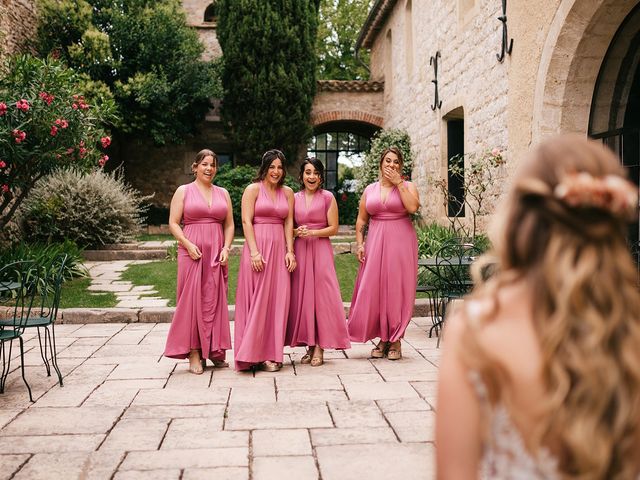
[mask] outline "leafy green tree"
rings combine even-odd
[[[83,74],[88,91],[110,92],[116,102],[120,119],[116,126],[122,134],[149,136],[158,144],[181,141],[186,134],[193,133],[209,108],[209,99],[222,94],[214,63],[200,60],[203,49],[195,31],[188,27],[180,0],[37,0],[40,13],[37,36],[39,52],[43,55],[52,53],[61,57],[67,64]]]
[[[258,163],[262,153],[269,148],[280,148],[290,160],[297,156],[300,145],[304,145],[311,132],[309,117],[316,86],[316,61],[315,46],[319,0],[309,1],[274,0],[218,0],[218,38],[223,51],[224,63],[222,78],[224,90],[222,116],[242,162],[249,163]]]
[[[371,0],[321,0],[317,40],[318,68],[318,79],[350,80],[363,80],[368,78],[369,52],[360,50],[356,59],[355,45],[362,26],[365,21],[371,5]]]
[[[20,205],[39,179],[61,168],[72,167],[86,171],[104,165],[108,159],[106,151],[112,141],[103,128],[113,117],[113,103],[108,99],[95,99],[90,103],[82,96],[78,76],[60,62],[52,59],[43,60],[26,55],[11,58],[0,67],[0,231],[4,230]]]

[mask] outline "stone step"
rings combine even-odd
[[[76,308],[60,309],[57,322],[67,324],[104,323],[170,323],[176,307],[147,307],[145,308]],[[430,299],[415,299],[412,317],[421,317],[430,316],[431,312],[431,306]],[[230,321],[234,321],[235,311],[235,305],[229,305],[229,317]],[[349,302],[344,302],[345,315],[348,315],[350,304]],[[3,313],[2,308],[0,308],[0,318]]]
[[[167,254],[167,249],[142,249],[130,250],[86,250],[81,253],[86,261],[106,261],[129,260],[158,260],[165,259]]]

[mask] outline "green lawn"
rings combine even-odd
[[[61,292],[60,304],[60,308],[90,307],[93,308],[114,307],[117,302],[115,294],[108,292],[93,292],[86,290],[91,282],[91,278],[76,278],[63,284]]]

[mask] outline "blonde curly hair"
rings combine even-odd
[[[624,170],[613,153],[598,143],[573,134],[550,139],[534,150],[513,181],[493,243],[492,255],[498,260],[499,271],[473,294],[472,298],[490,299],[494,310],[469,322],[463,338],[464,362],[480,374],[488,390],[491,404],[503,403],[510,411],[511,400],[507,390],[508,374],[479,342],[478,329],[490,322],[497,308],[497,294],[500,287],[516,280],[523,280],[530,287],[534,301],[532,316],[542,358],[542,376],[546,393],[543,419],[527,443],[535,451],[544,446],[552,446],[564,479],[632,479],[638,474],[640,438],[640,296],[638,277],[625,237],[629,209],[607,208],[608,203],[567,201],[564,188],[557,188],[570,175],[587,174],[595,179],[626,178]],[[632,206],[636,222],[638,218],[637,186],[633,188],[636,203]]]

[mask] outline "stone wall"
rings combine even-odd
[[[35,37],[37,17],[36,16],[36,8],[34,0],[3,0],[0,4],[0,59],[8,55],[28,49],[31,41]]]
[[[384,128],[403,128],[411,135],[416,157],[414,175],[424,204],[423,213],[427,219],[446,220],[441,198],[430,188],[429,179],[446,177],[447,149],[446,119],[464,115],[465,153],[478,152],[496,147],[504,150],[507,163],[503,173],[504,181],[495,185],[499,192],[532,145],[548,135],[563,132],[587,133],[590,107],[597,75],[608,46],[624,18],[639,2],[635,0],[538,0],[534,2],[509,2],[507,12],[508,37],[514,39],[513,51],[501,64],[495,59],[501,48],[502,25],[496,18],[502,14],[500,2],[489,0],[398,0],[370,46],[371,50],[371,79],[385,81],[384,108]],[[430,108],[434,101],[433,68],[428,62],[437,50],[441,53],[438,63],[438,86],[442,106],[434,111]],[[408,29],[407,20],[411,20],[412,27]]]
[[[365,123],[382,128],[384,111],[383,96],[384,83],[380,82],[348,81],[319,81],[318,90],[313,102],[311,114],[311,122],[314,127],[330,122],[341,121],[352,121]]]
[[[212,0],[183,0],[182,3],[187,16],[187,23],[191,26],[195,28],[201,41],[205,47],[205,51],[203,55],[203,60],[210,60],[222,56],[222,51],[217,39],[216,32],[216,22],[205,22],[203,17],[208,6],[212,4]]]
[[[504,64],[497,61],[495,55],[500,46],[500,26],[496,18],[500,13],[500,2],[484,0],[457,2],[449,0],[414,0],[408,9],[406,0],[398,2],[372,47],[372,80],[385,80],[385,128],[403,128],[411,135],[415,156],[413,177],[419,189],[423,205],[422,211],[425,219],[443,219],[444,213],[441,197],[430,184],[431,179],[446,178],[447,166],[446,120],[448,115],[458,116],[463,112],[465,123],[465,152],[478,152],[498,147],[507,151],[508,143],[507,113],[508,95],[508,58]],[[439,95],[442,105],[434,111],[431,106],[434,102],[434,68],[428,63],[438,50],[441,56],[438,60],[438,81]],[[410,17],[412,21],[412,29],[408,28],[404,21]]]

